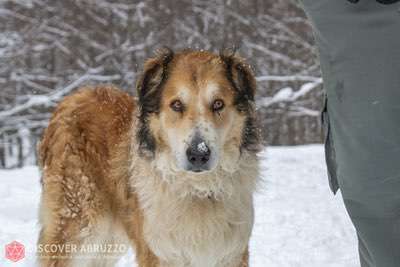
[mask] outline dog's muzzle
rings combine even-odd
[[[186,154],[188,162],[188,169],[189,171],[198,172],[209,170],[209,162],[211,154],[210,148],[209,148],[204,140],[200,137],[195,137],[186,151]]]

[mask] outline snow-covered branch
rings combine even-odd
[[[291,88],[290,87],[286,87],[281,89],[271,97],[266,97],[260,98],[257,102],[257,106],[260,108],[266,108],[271,106],[274,104],[283,102],[292,103],[299,99],[303,97],[306,97],[310,92],[311,91],[321,86],[322,84],[322,78],[319,78],[315,80],[315,81],[303,84],[300,88],[299,90],[295,91]],[[303,107],[303,111],[307,109]]]
[[[91,74],[84,74],[82,76],[63,88],[56,90],[50,94],[42,95],[33,95],[25,102],[21,104],[14,106],[12,109],[0,112],[0,120],[15,114],[33,107],[42,106],[50,106],[54,104],[54,102],[58,101],[64,96],[79,86],[83,83],[87,81],[94,81],[109,82],[120,79],[120,75],[108,75],[110,76]]]
[[[268,75],[263,75],[265,76],[260,76],[256,77],[256,80],[259,82],[269,81],[286,82],[302,81],[311,82],[316,82],[321,83],[322,81],[320,77],[307,76],[301,75],[290,75],[286,76]]]
[[[260,51],[268,57],[268,60],[276,61],[280,61],[287,65],[296,67],[305,68],[306,64],[303,62],[297,59],[292,58],[280,52],[276,51],[274,51],[262,45],[261,45],[246,41],[245,43],[246,47]]]

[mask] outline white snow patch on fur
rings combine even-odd
[[[204,143],[206,142],[202,142],[197,145],[197,150],[200,152],[207,153],[209,150],[206,144]]]

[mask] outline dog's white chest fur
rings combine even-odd
[[[172,185],[153,177],[143,177],[135,180],[135,185],[139,198],[140,205],[144,213],[144,237],[150,248],[162,261],[160,266],[176,267],[180,266],[201,267],[214,267],[239,266],[243,253],[246,249],[253,225],[253,211],[252,196],[255,178],[232,175],[213,179],[220,182],[229,189],[227,194],[221,194],[221,198],[203,197],[196,195],[180,195],[170,190]]]

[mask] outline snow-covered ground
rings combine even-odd
[[[324,161],[323,147],[319,145],[292,147],[270,147],[262,155],[263,177],[264,181],[255,198],[256,214],[256,219],[250,247],[252,267],[359,267],[357,256],[356,238],[351,224],[348,218],[339,194],[335,198],[329,190]],[[38,171],[36,167],[26,167],[20,170],[0,171],[0,246],[2,250],[7,243],[16,240],[24,244],[26,248],[26,258],[16,263],[6,260],[2,251],[0,258],[0,266],[35,266],[34,247],[38,233],[37,215],[40,190]],[[132,251],[119,261],[118,267],[132,266]]]

